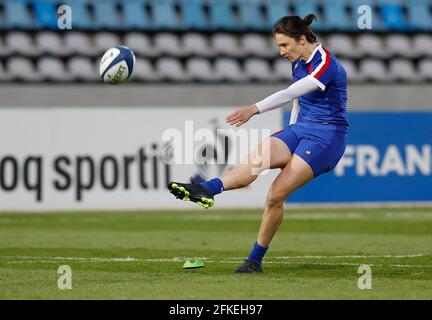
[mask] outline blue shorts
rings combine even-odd
[[[298,124],[293,124],[271,135],[273,137],[277,137],[286,143],[292,154],[295,154],[300,157],[308,163],[312,169],[315,176],[316,177],[323,173],[331,171],[337,164],[343,155],[346,147],[346,138],[347,134],[345,132],[332,130],[324,125],[317,126],[313,126]]]

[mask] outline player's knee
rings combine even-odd
[[[266,202],[266,206],[271,209],[275,208],[279,208],[283,207],[285,197],[282,193],[273,191],[274,192],[270,191],[272,192],[269,192]]]

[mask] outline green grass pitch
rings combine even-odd
[[[0,213],[0,299],[432,299],[432,208],[328,209],[292,209],[288,207],[283,222],[264,260],[264,273],[256,275],[235,275],[231,273],[248,254],[255,240],[261,217],[261,210],[216,210],[116,212]],[[358,267],[363,264],[370,264],[372,272],[372,289],[359,290],[358,285]],[[72,271],[72,289],[59,290],[57,282],[60,276],[57,269],[62,265],[69,265]],[[182,270],[186,258],[204,258],[206,268],[191,270]]]

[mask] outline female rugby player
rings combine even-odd
[[[320,44],[310,26],[315,17],[311,14],[302,19],[297,16],[286,16],[277,21],[273,27],[274,38],[282,56],[292,63],[293,84],[286,89],[273,94],[263,100],[249,106],[238,109],[226,117],[226,121],[231,125],[239,126],[247,122],[251,117],[277,108],[288,102],[293,101],[293,107],[289,126],[267,138],[249,155],[247,161],[228,171],[221,177],[198,184],[191,183],[187,184],[175,182],[170,183],[168,187],[171,193],[180,199],[193,201],[206,208],[211,207],[214,203],[214,196],[224,191],[245,187],[254,181],[261,170],[278,168],[282,169],[272,184],[267,195],[264,212],[257,239],[249,256],[240,267],[235,270],[236,273],[249,273],[262,272],[262,260],[270,243],[283,219],[284,213],[283,208],[285,199],[293,192],[316,177],[333,169],[341,158],[345,150],[348,122],[346,110],[347,92],[347,83],[346,72],[336,57]]]

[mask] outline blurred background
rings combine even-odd
[[[21,180],[19,168],[25,173],[25,152],[50,156],[62,152],[93,152],[102,141],[95,140],[93,146],[86,139],[105,126],[99,115],[89,117],[86,112],[102,113],[113,120],[124,112],[141,112],[140,138],[146,140],[157,125],[161,128],[167,118],[183,120],[183,112],[208,111],[199,118],[210,126],[223,123],[223,116],[234,107],[253,103],[289,85],[292,81],[290,64],[279,56],[271,34],[272,24],[282,16],[315,14],[319,18],[310,25],[326,48],[337,56],[346,68],[349,82],[348,110],[351,118],[351,132],[344,166],[294,196],[293,201],[301,203],[400,201],[432,202],[430,178],[431,173],[432,47],[432,1],[425,0],[97,0],[0,0],[0,112],[3,123],[2,137],[9,137],[2,142],[2,190],[10,199],[7,208],[32,208],[44,201],[31,197],[24,202],[25,193],[31,183]],[[98,70],[99,59],[106,50],[121,44],[129,46],[138,58],[132,77],[125,85],[113,87],[102,83]],[[117,153],[127,139],[128,125],[138,114],[120,123],[112,122],[106,130],[115,131],[112,143],[99,153]],[[62,5],[71,7],[71,29],[59,29],[59,19],[67,13]],[[286,125],[290,109],[287,105],[272,128],[279,129]],[[62,114],[62,121],[74,121],[67,133],[61,132],[65,128],[56,117],[66,110],[75,114]],[[211,120],[214,109],[222,111],[219,121]],[[371,23],[371,29],[358,28],[365,20]],[[134,198],[134,207],[147,207],[140,200]],[[101,207],[104,202],[94,200],[89,206]],[[110,173],[111,177],[121,176],[121,168]],[[117,187],[100,190],[112,195]],[[34,133],[44,131],[48,126],[49,130],[39,137]],[[16,165],[6,156],[17,157]],[[83,119],[91,119],[86,128]],[[68,144],[81,147],[67,149]],[[70,174],[72,183],[78,178]],[[55,207],[63,207],[58,199]],[[107,139],[108,135],[100,135],[101,140]],[[323,186],[332,183],[332,190]],[[157,112],[146,115],[145,110]],[[172,174],[170,178],[185,177]],[[15,167],[16,175],[9,173]],[[50,188],[47,181],[42,187]],[[83,133],[81,138],[74,130]]]
[[[5,105],[26,104],[29,100],[38,105],[31,84],[48,84],[53,94],[44,94],[42,105],[63,103],[69,105],[69,101],[58,102],[57,95],[81,103],[83,96],[79,86],[64,92],[62,84],[84,84],[87,89],[89,84],[101,84],[98,69],[99,58],[108,48],[122,44],[132,47],[137,57],[137,64],[127,89],[129,101],[120,100],[135,106],[136,102],[154,104],[201,104],[211,100],[228,105],[248,103],[267,94],[270,88],[278,89],[291,83],[290,64],[279,57],[270,32],[274,21],[285,15],[305,15],[313,12],[318,18],[311,27],[319,34],[319,40],[343,62],[352,88],[350,106],[354,108],[389,108],[393,109],[414,108],[429,108],[419,87],[427,88],[432,80],[432,25],[431,0],[346,0],[334,1],[300,0],[74,0],[65,1],[44,0],[0,0],[0,82],[5,85],[27,83],[25,92],[20,86],[8,86],[2,95]],[[59,20],[66,11],[59,7],[67,4],[71,9],[71,29],[59,29]],[[102,104],[119,104],[118,95],[112,91],[103,96],[96,93]],[[176,91],[186,85],[186,89],[167,96],[164,89],[167,84],[175,84]],[[370,16],[371,29],[359,29],[358,24],[364,22],[365,14]],[[204,84],[203,88],[191,94],[187,91],[191,84]],[[132,83],[141,85],[138,94],[131,87]],[[369,96],[371,101],[361,102],[361,98]],[[142,101],[142,89],[146,94],[146,102]],[[90,104],[98,104],[90,99]]]
[[[278,18],[287,15],[303,16],[313,12],[318,18],[311,27],[320,35],[320,41],[341,59],[347,71],[351,83],[423,83],[432,81],[432,37],[431,1],[425,0],[333,0],[327,1],[305,0],[105,0],[1,0],[0,5],[0,27],[2,31],[0,54],[2,58],[1,82],[20,82],[86,83],[99,82],[97,67],[98,59],[105,50],[121,43],[132,48],[139,59],[132,81],[147,83],[219,83],[223,82],[242,83],[285,83],[291,80],[286,63],[279,59],[270,31],[273,24]],[[58,30],[58,8],[62,5],[69,5],[72,10],[72,29]],[[366,4],[371,10],[371,29],[360,30],[358,24],[363,12],[358,8]]]

